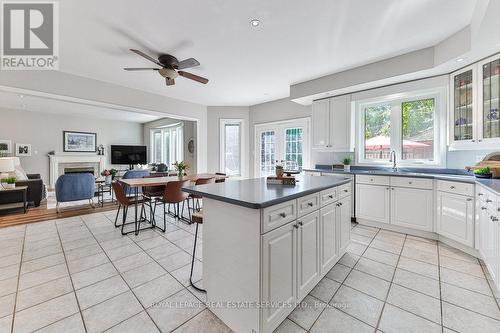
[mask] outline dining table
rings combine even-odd
[[[183,180],[188,180],[192,183],[196,183],[198,179],[214,178],[216,181],[226,179],[227,175],[207,173],[202,173],[198,174],[186,175],[181,177],[177,176],[156,177],[140,178],[131,178],[125,179],[121,178],[117,181],[126,187],[129,187],[132,191],[134,196],[135,216],[134,222],[135,226],[135,230],[124,233],[125,234],[133,232],[137,235],[141,229],[159,228],[154,221],[154,217],[151,217],[151,221],[147,219],[146,216],[142,217],[142,211],[140,217],[138,217],[139,189],[145,187],[167,185],[167,182]],[[146,222],[152,225],[146,228],[140,229],[136,226],[142,222]]]

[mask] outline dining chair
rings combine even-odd
[[[158,201],[163,203],[164,219],[166,225],[166,215],[170,213],[170,205],[174,204],[174,212],[173,216],[179,220],[183,220],[184,204],[188,197],[188,193],[182,191],[183,187],[189,184],[190,180],[180,180],[176,181],[171,181],[167,182],[164,192],[162,196]],[[182,203],[182,213],[180,210],[180,203]],[[166,205],[168,205],[168,212],[166,209]],[[189,219],[188,224],[192,223]]]
[[[195,234],[194,244],[193,249],[191,266],[190,277],[190,282],[191,286],[197,290],[202,292],[206,292],[206,290],[200,288],[195,285],[192,280],[195,258],[196,248],[197,244],[198,228],[200,224],[203,224],[203,211],[193,212],[191,219],[192,223],[196,223]]]
[[[226,179],[224,178],[219,178],[221,179],[217,179],[216,178],[215,183],[221,183],[225,182]],[[215,173],[216,175],[221,176],[227,176],[227,174],[226,173],[222,173],[218,172],[219,173]]]
[[[190,199],[192,200],[193,204],[192,211],[194,212],[196,209],[197,211],[201,210],[200,201],[201,198],[202,200],[202,196],[194,194],[189,194],[189,196],[187,200],[188,206],[188,212],[191,212],[190,203]],[[215,177],[212,177],[208,178],[198,178],[195,183],[195,186],[201,185],[210,184],[215,182]]]
[[[133,200],[127,196],[124,187],[119,183],[115,181],[112,183],[112,187],[115,194],[116,199],[118,203],[118,210],[115,219],[115,224],[114,222],[115,227],[121,227],[121,233],[124,234],[124,228],[126,224],[130,224],[133,222],[126,223],[126,220],[129,207],[136,204],[135,200]],[[141,209],[139,222],[138,224],[136,220],[134,223],[134,230],[137,235],[140,226],[140,222],[142,219],[144,211],[144,205],[141,205]],[[122,223],[118,225],[118,219],[120,210],[123,206],[122,217]]]
[[[158,185],[154,186],[146,186],[142,187],[142,194],[144,199],[143,204],[149,207],[150,217],[152,221],[156,222],[155,219],[156,209],[157,203],[162,196],[165,190],[165,185]],[[162,173],[155,173],[142,178],[156,178],[166,176]],[[164,232],[166,230],[159,228]]]

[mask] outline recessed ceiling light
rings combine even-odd
[[[461,62],[465,59],[463,58],[458,58],[457,57],[456,62]]]
[[[252,27],[259,27],[261,23],[260,20],[256,19],[252,19],[251,21],[250,19],[250,23]]]

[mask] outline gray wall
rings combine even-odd
[[[189,173],[197,173],[197,158],[195,150],[195,154],[189,153],[188,147],[189,139],[194,139],[196,145],[197,145],[196,132],[196,122],[192,121],[184,121],[176,119],[168,118],[164,118],[154,121],[143,124],[143,135],[144,143],[148,148],[148,156],[151,156],[150,145],[150,129],[165,126],[182,122],[184,125],[183,129],[184,149],[184,159],[190,166]],[[173,168],[170,165],[169,168]]]
[[[249,175],[248,171],[249,157],[248,144],[252,137],[249,134],[249,107],[227,106],[209,106],[207,109],[207,122],[208,126],[207,135],[207,170],[210,172],[224,172],[224,170],[220,170],[220,119],[243,119],[243,128],[242,137],[244,148],[242,152],[242,177],[248,177]]]
[[[14,149],[16,143],[32,144],[32,157],[21,157],[21,164],[27,173],[40,173],[45,183],[49,183],[49,163],[48,152],[53,150],[57,153],[63,153],[63,130],[91,132],[97,133],[97,144],[103,144],[106,149],[106,154],[109,164],[110,144],[143,144],[143,133],[142,124],[138,123],[99,119],[65,115],[5,109],[1,108],[0,113],[0,139],[11,140]],[[80,153],[65,153],[74,155]]]

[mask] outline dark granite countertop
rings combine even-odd
[[[500,179],[476,179],[476,183],[477,183],[496,193],[498,195],[500,195]]]
[[[218,183],[206,185],[184,187],[182,191],[233,204],[254,209],[258,209],[267,207],[310,194],[350,182],[350,179],[341,176],[335,177],[319,177],[303,175],[297,175],[297,186],[275,185],[266,185],[266,178],[262,178],[239,180],[230,180],[223,183]]]

